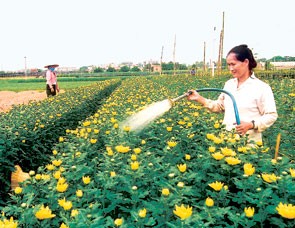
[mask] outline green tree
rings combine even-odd
[[[133,66],[135,67],[132,67],[130,71],[133,72],[140,72],[141,71],[139,67],[137,66]]]
[[[143,69],[143,71],[151,71],[151,63],[150,65],[149,63],[145,65]]]
[[[108,72],[116,72],[116,69],[113,67],[109,66],[107,70],[105,71]]]
[[[167,63],[162,63],[162,70],[164,71],[173,70],[174,69],[174,65],[172,61],[171,61]]]
[[[273,68],[270,62],[271,61],[266,61],[265,64],[265,70],[271,70]]]
[[[87,72],[88,71],[88,67],[87,66],[84,66],[80,67],[79,71],[83,72]]]
[[[130,68],[129,67],[125,65],[126,66],[122,66],[119,70],[119,72],[129,72],[130,70]]]
[[[181,70],[187,70],[188,69],[187,65],[183,64],[178,64],[177,62],[176,67],[176,69]]]
[[[94,69],[93,72],[95,73],[99,73],[104,72],[104,69],[100,67],[98,67]]]

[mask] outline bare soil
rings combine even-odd
[[[37,101],[45,99],[47,96],[45,91],[43,92],[37,91],[31,90],[33,91],[12,92],[14,91],[0,91],[0,112],[7,112],[11,109],[13,105],[28,104],[30,100],[31,101]]]

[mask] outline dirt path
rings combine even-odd
[[[8,112],[12,107],[12,105],[27,104],[30,102],[28,101],[37,101],[45,99],[47,96],[46,97],[46,92],[32,91],[13,92],[11,91],[0,91],[0,112]]]

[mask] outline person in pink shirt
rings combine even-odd
[[[49,69],[46,72],[46,91],[47,97],[51,96],[55,96],[59,90],[58,84],[57,81],[57,75],[55,71],[55,68],[59,66],[58,64],[54,64],[52,65],[48,65],[44,67]]]
[[[278,116],[274,96],[271,87],[266,83],[257,78],[252,70],[258,65],[252,53],[248,46],[243,44],[232,48],[228,53],[226,59],[229,69],[233,77],[226,82],[223,89],[232,94],[236,101],[240,119],[241,120],[239,125],[236,124],[235,114],[233,104],[231,98],[224,93],[220,94],[217,100],[213,100],[207,99],[194,90],[190,90],[190,95],[188,95],[188,100],[197,101],[212,112],[224,112],[224,116],[223,123],[228,131],[234,129],[241,136],[248,135],[248,142],[262,142],[262,132],[274,124]]]

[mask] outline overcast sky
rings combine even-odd
[[[246,44],[258,54],[258,58],[270,58],[276,55],[287,56],[295,56],[295,25],[294,18],[295,0],[248,0],[244,1],[234,0],[1,0],[0,5],[1,34],[0,51],[0,70],[13,70],[24,69],[26,61],[28,68],[38,68],[42,69],[44,65],[57,63],[65,67],[77,67],[129,61],[140,62],[153,60],[160,61],[162,46],[164,47],[163,56],[163,62],[173,61],[173,51],[174,39],[176,35],[176,45],[175,60],[181,63],[192,64],[197,61],[202,61],[204,44],[206,42],[206,50],[207,61],[211,58],[216,59],[218,55],[219,37],[222,25],[222,14],[225,13],[224,55],[234,46],[241,44]]]

